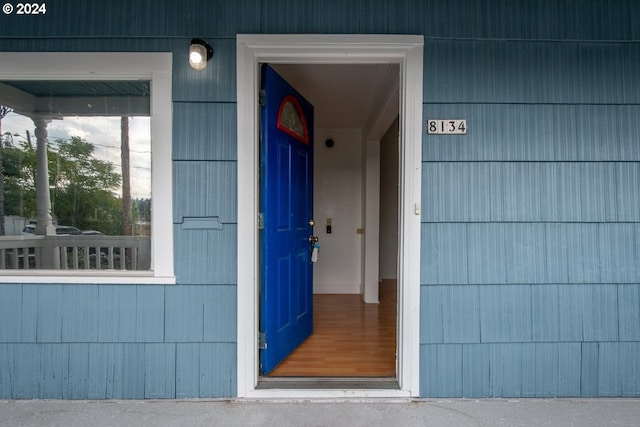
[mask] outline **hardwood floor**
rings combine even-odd
[[[364,304],[359,295],[336,295],[318,294],[314,295],[314,334],[268,375],[272,377],[396,377],[396,347],[397,287],[395,281],[384,281],[380,286],[380,304]]]

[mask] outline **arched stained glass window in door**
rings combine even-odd
[[[277,127],[281,130],[298,140],[306,144],[309,144],[309,136],[306,118],[298,101],[294,96],[286,96],[282,101],[278,112],[277,121]]]

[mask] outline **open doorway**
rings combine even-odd
[[[238,349],[238,397],[331,397],[348,395],[352,397],[406,397],[419,395],[419,339],[420,205],[422,118],[422,52],[423,40],[421,36],[372,36],[292,35],[288,36],[240,35],[237,42],[238,102]],[[400,136],[398,239],[397,366],[396,385],[387,389],[375,389],[364,386],[308,389],[259,389],[258,359],[259,261],[258,212],[258,114],[259,68],[260,63],[284,64],[399,64],[399,87],[400,108],[399,131]]]
[[[314,106],[314,218],[316,223],[313,233],[320,239],[320,255],[313,269],[313,334],[261,380],[298,377],[316,379],[320,377],[363,378],[396,380],[397,370],[397,239],[399,132],[398,126],[399,104],[399,64],[272,64],[273,69]]]

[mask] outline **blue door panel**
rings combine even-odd
[[[291,269],[290,255],[284,255],[278,259],[278,269],[275,277],[279,278],[281,286],[275,286],[271,288],[271,294],[273,297],[273,302],[276,306],[275,314],[277,315],[277,318],[272,320],[278,321],[275,325],[278,332],[289,326],[291,322],[290,311],[291,304],[290,299],[290,288],[289,290],[290,277],[289,273]],[[265,313],[271,313],[271,309],[264,308]]]
[[[312,333],[312,269],[309,238],[314,232],[310,223],[313,211],[313,147],[312,140],[313,118],[313,107],[268,65],[262,65],[262,86],[265,102],[261,109],[260,178],[260,207],[263,217],[263,226],[260,232],[261,261],[260,272],[260,330],[265,335],[266,345],[260,352],[260,374],[268,374]],[[286,107],[290,108],[293,104],[299,111],[300,117],[306,126],[305,132],[295,132],[296,120],[289,122],[295,129],[284,130],[278,125],[280,116]]]

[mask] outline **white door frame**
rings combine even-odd
[[[237,394],[239,398],[382,397],[410,397],[419,395],[420,253],[420,224],[423,69],[423,37],[398,35],[268,35],[237,35],[237,85],[238,189],[237,352]],[[259,192],[258,164],[259,160],[259,67],[260,63],[309,63],[313,64],[400,63],[400,142],[398,280],[398,331],[397,376],[400,390],[331,389],[327,390],[274,389],[257,390],[259,354],[258,347],[259,279],[259,249],[258,226]]]

